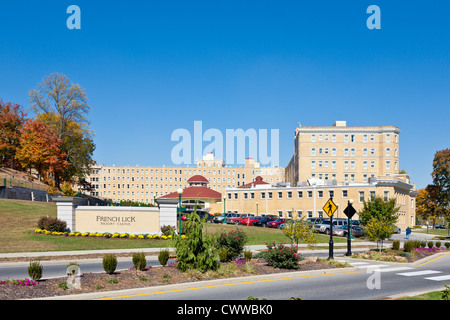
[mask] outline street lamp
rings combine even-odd
[[[178,212],[178,218],[179,222],[178,227],[178,233],[180,237],[181,235],[181,196],[183,192],[183,189],[179,188],[177,191],[177,192],[179,196]]]
[[[256,216],[259,216],[258,211],[258,202],[256,202]]]
[[[223,218],[223,222],[221,223],[226,224],[226,214],[225,216],[226,210],[226,194],[223,198],[224,202],[224,209]]]

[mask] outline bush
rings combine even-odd
[[[294,269],[298,269],[298,263],[301,259],[301,255],[297,253],[296,247],[292,248],[293,247],[287,247],[282,244],[276,245],[274,242],[273,244],[267,244],[268,250],[264,255],[264,257],[269,265],[277,268]]]
[[[163,249],[165,250],[161,250],[158,255],[158,260],[162,266],[164,266],[166,265],[168,260],[169,260],[169,250],[167,249]]]
[[[41,279],[42,277],[43,270],[43,266],[37,261],[34,262],[30,261],[30,264],[28,268],[28,274],[31,278],[33,281],[37,281]]]
[[[426,241],[421,241],[420,243],[420,247],[425,248],[426,246]]]
[[[450,242],[447,242],[444,244],[447,249],[449,249],[450,247]]]
[[[173,234],[172,239],[176,251],[177,259],[177,268],[184,272],[190,269],[196,269],[202,272],[206,272],[210,270],[217,270],[219,265],[218,260],[217,248],[214,242],[214,237],[203,232],[206,221],[200,218],[195,212],[191,214],[187,214],[188,220],[185,225],[185,229],[187,238],[179,237]]]
[[[404,242],[404,250],[405,252],[409,252],[413,251],[413,249],[420,247],[420,241],[416,240],[409,240]]]
[[[162,225],[160,229],[163,235],[166,236],[172,235],[173,232],[175,232],[175,228],[172,226],[168,225],[164,225],[163,227]]]
[[[140,253],[134,253],[132,257],[132,261],[134,266],[136,269],[141,271],[145,269],[146,265],[146,261],[145,254],[142,252],[138,252]]]
[[[105,254],[103,258],[103,266],[104,270],[107,274],[111,274],[115,272],[117,265],[117,260],[116,255],[112,254]]]
[[[247,240],[247,236],[243,230],[239,228],[227,232],[224,230],[216,236],[216,247],[220,249],[221,248],[227,248],[227,261],[233,260],[239,257],[243,253],[243,249],[245,244]]]
[[[44,216],[39,219],[38,223],[38,227],[39,229],[43,229],[52,232],[63,232],[66,230],[67,224],[65,221],[60,220],[56,218],[51,218],[47,216]]]
[[[435,243],[435,247],[440,248],[441,246],[441,242],[440,241],[436,241]]]
[[[229,261],[228,256],[228,251],[226,247],[223,247],[219,249],[218,252],[220,262],[225,262]]]
[[[394,240],[392,244],[392,249],[395,250],[399,250],[400,248],[400,241],[398,240]]]
[[[253,255],[252,254],[251,250],[245,250],[244,253],[244,258],[246,261],[250,261],[251,260]]]
[[[433,241],[429,241],[428,244],[427,242],[428,248],[431,248],[429,249],[433,248],[434,244]]]

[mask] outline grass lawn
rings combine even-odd
[[[170,240],[111,239],[97,238],[52,236],[33,233],[41,216],[57,217],[56,203],[36,202],[17,200],[0,199],[0,253],[23,252],[50,251],[91,250],[112,249],[149,248],[170,247],[172,243]],[[248,235],[248,241],[245,245],[263,245],[267,242],[274,242],[278,243],[282,242],[289,243],[289,239],[283,234],[282,230],[275,229],[244,226],[238,226]],[[233,225],[227,225],[208,223],[205,231],[213,234],[224,229],[229,230],[238,227]],[[319,243],[328,243],[329,236],[317,234]],[[334,242],[346,242],[346,238],[334,237]]]
[[[406,297],[397,299],[398,300],[441,300],[442,295],[441,292],[442,291],[432,291],[434,292],[430,292],[415,296],[410,297]]]

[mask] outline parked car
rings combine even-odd
[[[319,224],[325,219],[321,218],[308,218],[306,221],[307,223],[311,225]]]
[[[240,223],[250,217],[252,217],[255,215],[251,213],[244,213],[242,214],[238,217],[237,218],[233,218],[233,222],[235,225],[242,224]]]
[[[254,222],[255,222],[263,218],[260,216],[250,216],[246,218],[242,218],[240,221],[240,224],[250,226],[252,226]]]
[[[232,219],[238,218],[242,215],[238,213],[233,213],[226,218],[226,223],[229,224],[234,224],[234,220]]]
[[[271,216],[265,216],[258,220],[253,223],[254,226],[261,227],[267,227],[267,223],[270,222],[274,221],[277,219]]]
[[[267,227],[272,228],[276,228],[281,229],[282,225],[286,222],[287,219],[283,218],[278,218],[277,220],[273,221],[267,222]]]
[[[347,237],[348,231],[348,225],[343,225],[336,228],[333,228],[333,235]],[[360,237],[364,236],[364,231],[361,227],[357,226],[352,226],[352,233],[353,237]]]
[[[225,213],[219,216],[214,217],[212,220],[214,223],[223,223],[226,218],[232,214],[233,213]]]
[[[316,224],[313,228],[317,231],[321,233],[324,233],[328,235],[330,234],[330,219],[324,219],[320,224]],[[347,225],[347,219],[339,218],[335,218],[337,219],[333,219],[333,229],[342,226]]]
[[[399,234],[401,233],[401,228],[400,228],[396,226],[394,226],[394,233]]]
[[[201,219],[205,219],[206,222],[212,222],[212,220],[214,216],[205,211],[201,210],[193,211],[195,210],[187,210],[183,212],[182,213],[181,220],[183,221],[187,221],[189,218],[185,215],[188,214],[192,214],[194,211]],[[179,213],[178,215],[177,213],[177,219],[178,217]]]
[[[437,224],[433,227],[436,229],[447,229],[447,226],[441,224]]]

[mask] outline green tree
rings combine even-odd
[[[284,235],[290,239],[292,244],[296,244],[298,252],[298,245],[301,241],[306,243],[310,247],[314,246],[318,241],[316,236],[309,224],[305,221],[304,217],[300,219],[296,219],[286,222],[283,226],[283,231]]]
[[[377,248],[381,251],[383,244],[384,239],[389,238],[393,234],[394,230],[394,225],[388,220],[379,219],[373,216],[365,225],[365,235],[372,241],[377,241]],[[381,248],[378,245],[381,240]]]
[[[205,272],[209,270],[215,270],[219,267],[218,260],[218,254],[214,245],[214,236],[206,234],[203,230],[205,226],[205,221],[195,212],[185,215],[188,219],[185,223],[185,234],[188,238],[184,239],[173,232],[172,239],[175,249],[177,257],[177,267],[183,272],[190,269],[196,269],[202,272]]]
[[[400,209],[396,205],[396,199],[392,198],[386,201],[383,197],[376,197],[368,201],[364,201],[362,211],[359,212],[359,218],[362,225],[366,226],[368,222],[374,218],[380,221],[384,221],[388,224],[394,224],[398,221],[398,217],[397,213]]]

